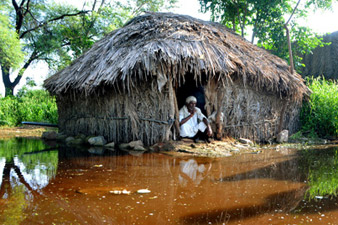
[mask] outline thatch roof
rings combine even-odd
[[[290,74],[287,63],[281,59],[252,44],[218,23],[204,21],[187,16],[168,13],[148,13],[141,16],[136,17],[130,21],[123,27],[112,32],[96,43],[87,52],[77,59],[69,66],[46,80],[44,86],[53,94],[58,95],[69,91],[82,92],[90,94],[105,87],[123,88],[130,91],[134,85],[143,80],[149,80],[153,76],[158,79],[165,79],[171,74],[174,80],[180,81],[185,74],[192,73],[198,80],[204,75],[208,78],[215,76],[221,82],[231,82],[239,79],[243,84],[264,92],[271,93],[284,97],[300,100],[309,91],[298,74]]]

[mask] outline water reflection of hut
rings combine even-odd
[[[264,141],[275,135],[280,128],[287,129],[292,133],[297,127],[299,110],[303,98],[309,91],[298,74],[289,74],[287,62],[255,46],[218,23],[207,22],[187,16],[164,13],[149,13],[133,19],[120,29],[114,31],[106,36],[69,66],[46,80],[44,86],[57,98],[60,131],[70,135],[81,133],[89,135],[104,135],[109,141],[124,142],[140,139],[146,144],[151,144],[162,140],[175,139],[179,133],[178,121],[173,122],[178,116],[178,111],[187,95],[198,93],[198,98],[204,100],[205,113],[209,115],[217,111],[216,121],[218,136],[231,135],[235,137],[244,137],[259,141]],[[220,119],[222,111],[225,119]]]

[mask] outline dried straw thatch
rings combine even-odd
[[[250,137],[256,140],[266,140],[282,128],[294,129],[300,104],[304,96],[309,93],[299,74],[291,74],[285,61],[250,43],[218,23],[208,22],[186,16],[169,13],[148,13],[133,19],[122,28],[114,31],[106,36],[68,67],[46,80],[44,85],[52,94],[56,95],[59,109],[59,125],[63,131],[73,134],[77,132],[105,135],[109,140],[126,141],[138,138],[149,144],[178,135],[177,122],[172,126],[170,119],[177,118],[178,109],[177,102],[177,89],[184,85],[187,77],[193,77],[197,85],[201,85],[205,88],[206,110],[208,114],[216,110],[225,114],[225,119],[222,125],[219,119],[220,113],[217,114],[219,134],[223,131],[232,135]]]

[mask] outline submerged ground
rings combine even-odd
[[[187,143],[176,148],[185,151],[173,152],[145,153],[127,152],[97,148],[61,146],[43,142],[39,139],[18,137],[23,133],[29,137],[41,135],[42,130],[28,129],[27,133],[22,130],[5,129],[0,131],[0,171],[2,175],[0,194],[0,224],[7,224],[220,224],[338,224],[338,201],[334,194],[337,189],[338,149],[336,145],[306,146],[297,149],[284,146],[267,146],[249,151],[230,152],[233,156],[225,157],[206,157],[196,154],[200,148],[202,153],[215,146],[220,151],[229,145],[218,143],[211,145]]]

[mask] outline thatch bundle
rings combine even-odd
[[[62,131],[72,134],[79,133],[102,134],[110,140],[121,142],[140,138],[147,144],[177,136],[180,128],[170,121],[178,117],[177,90],[183,86],[189,77],[195,81],[195,86],[203,86],[205,91],[206,109],[208,114],[218,110],[218,132],[224,131],[236,136],[250,137],[256,140],[265,140],[275,134],[281,127],[291,129],[296,126],[291,123],[297,120],[298,109],[304,96],[309,93],[299,74],[291,74],[285,61],[255,46],[218,23],[207,22],[186,16],[169,13],[148,13],[133,19],[122,28],[114,31],[101,40],[68,67],[46,80],[44,86],[53,94],[57,96],[59,111],[59,125]],[[225,113],[225,119],[222,125],[219,120],[220,112]]]

